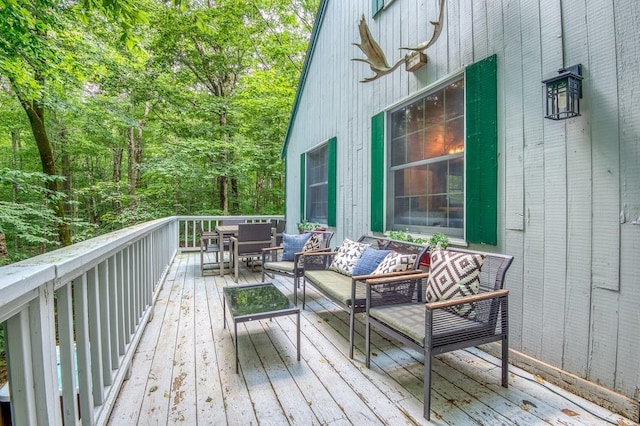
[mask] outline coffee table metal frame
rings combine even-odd
[[[238,342],[237,324],[256,320],[296,314],[297,360],[300,361],[300,308],[294,306],[290,300],[271,282],[253,284],[223,287],[223,328],[226,329],[227,319],[227,305],[229,305],[229,312],[234,328],[234,339],[235,357],[236,373],[239,373]],[[261,287],[271,287],[277,291],[289,303],[286,309],[271,310],[259,309],[254,312],[247,313],[242,315],[234,315],[233,312],[231,300],[229,300],[231,290],[245,292],[251,296],[251,292]]]

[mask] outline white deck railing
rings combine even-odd
[[[215,228],[216,223],[230,216],[181,216],[162,219],[131,227],[47,253],[0,269],[0,322],[4,322],[6,350],[8,361],[12,420],[18,425],[57,424],[105,424],[109,416],[147,322],[152,315],[155,298],[177,250],[199,250],[198,222],[202,222],[205,230]],[[241,216],[248,221],[269,221],[283,216]]]

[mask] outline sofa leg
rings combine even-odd
[[[430,353],[425,352],[424,369],[424,410],[423,415],[426,420],[430,420],[430,405],[431,383],[431,375],[432,361],[432,357]]]
[[[366,359],[365,364],[367,368],[370,368],[370,325],[369,318],[367,317],[365,325],[365,345]]]
[[[350,344],[349,355],[350,359],[353,359],[354,349],[354,330],[355,316],[354,309],[352,306],[350,314],[350,323],[349,346]]]
[[[508,389],[508,370],[509,362],[508,336],[503,335],[501,344],[502,346],[502,386]]]

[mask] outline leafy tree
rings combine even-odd
[[[0,33],[4,35],[0,40],[0,74],[7,77],[29,120],[34,139],[39,152],[43,172],[51,176],[59,175],[53,148],[46,126],[45,112],[68,86],[81,80],[84,61],[77,54],[82,38],[74,22],[79,21],[88,22],[91,15],[100,14],[109,18],[120,19],[123,25],[123,40],[131,44],[132,36],[130,31],[134,23],[144,19],[144,14],[138,10],[133,0],[82,0],[80,9],[69,3],[52,0],[23,1],[14,0],[5,2],[0,10]],[[71,245],[71,232],[66,220],[62,197],[50,198],[50,204],[58,220],[58,236],[62,245]],[[51,179],[45,182],[50,194],[57,194],[59,190],[59,180]]]

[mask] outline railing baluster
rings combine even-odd
[[[112,383],[112,362],[111,353],[110,308],[109,304],[110,300],[109,285],[110,278],[109,273],[109,265],[110,259],[106,259],[98,265],[98,286],[97,290],[98,298],[98,303],[100,306],[99,316],[100,336],[102,352],[102,368],[103,386],[110,386]]]
[[[58,332],[60,351],[60,361],[63,409],[62,415],[65,424],[70,425],[76,424],[79,417],[77,394],[78,385],[76,376],[77,364],[76,366],[73,323],[72,282],[65,285],[57,291]]]
[[[117,255],[109,257],[108,264],[108,302],[109,312],[108,312],[110,336],[110,346],[111,366],[112,370],[116,370],[118,368],[120,363],[119,358],[120,353],[119,348],[119,329],[119,320],[118,322],[119,315],[118,292],[116,266],[116,261]]]
[[[100,280],[99,281],[98,266],[88,271],[87,276],[87,292],[88,314],[89,333],[91,361],[91,371],[92,377],[94,405],[101,405],[103,402],[103,387],[104,385],[102,367],[103,363],[102,340],[100,322],[100,317],[101,306],[98,288]]]
[[[78,383],[80,399],[80,412],[82,413],[92,413],[94,405],[93,388],[93,376],[91,366],[91,354],[89,318],[89,303],[88,288],[89,284],[88,275],[93,274],[95,270],[92,270],[87,273],[83,274],[79,279],[75,280],[73,285],[74,307],[74,313],[76,332],[76,349],[78,369]],[[83,423],[88,424],[93,424],[92,417],[86,419],[86,414]]]
[[[12,414],[14,423],[20,425],[37,424],[33,378],[33,372],[31,366],[31,347],[29,337],[29,327],[28,308],[15,315],[5,322],[6,327],[5,332],[5,340],[7,347],[7,356],[10,364],[9,375],[10,390],[12,397]]]
[[[59,390],[57,370],[54,306],[54,282],[48,282],[38,288],[38,297],[31,302],[29,310],[29,326],[32,350],[31,358],[35,393],[38,424],[49,423],[49,419],[55,419],[54,424],[61,424],[61,413],[59,403]]]

